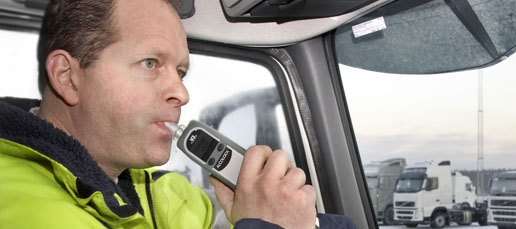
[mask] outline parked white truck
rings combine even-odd
[[[496,225],[500,228],[516,228],[516,171],[512,171],[510,172],[505,172],[499,173],[492,177],[489,183],[488,210],[488,225]]]
[[[393,196],[397,181],[406,165],[406,162],[404,158],[394,158],[378,162],[373,162],[364,166],[364,170],[371,200],[377,220],[382,221],[384,225],[390,225],[394,224]]]
[[[394,195],[394,220],[404,224],[408,227],[415,227],[419,224],[429,224],[434,228],[441,228],[453,222],[463,225],[469,225],[473,222],[477,221],[481,225],[486,225],[485,208],[476,207],[475,201],[476,197],[475,190],[469,177],[463,175],[458,172],[451,172],[450,161],[443,161],[437,164],[433,162],[424,162],[406,166],[396,185],[396,189]]]

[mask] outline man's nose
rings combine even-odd
[[[168,103],[175,106],[181,106],[186,104],[189,100],[189,94],[181,78],[176,71],[171,73],[167,74],[166,79],[163,83],[165,88],[164,93],[164,98],[166,101]]]

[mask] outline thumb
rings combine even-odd
[[[215,192],[216,197],[219,202],[224,210],[227,219],[233,224],[232,220],[231,219],[231,215],[232,207],[234,199],[234,192],[228,187],[220,181],[217,179],[211,176],[209,176],[209,180],[212,185],[214,186]]]

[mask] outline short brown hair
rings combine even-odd
[[[80,68],[87,68],[97,59],[100,52],[105,48],[117,40],[119,35],[113,15],[115,5],[114,0],[51,0],[46,9],[40,32],[37,51],[38,67],[39,71],[38,86],[41,94],[43,94],[44,87],[48,84],[48,77],[46,69],[46,57],[53,51],[59,49],[65,50],[73,57],[79,60]],[[175,9],[177,9],[177,2],[173,0],[163,0],[168,3]]]

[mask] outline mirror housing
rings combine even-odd
[[[221,5],[228,19],[237,19],[240,21],[252,21],[258,18],[261,21],[284,22],[299,19],[319,18],[336,16],[350,12],[376,1],[377,0],[355,0],[351,1],[333,0],[221,0]]]
[[[193,16],[195,13],[195,0],[178,0],[179,5],[177,7],[177,12],[180,18],[183,19],[189,18]]]

